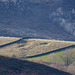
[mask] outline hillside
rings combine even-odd
[[[12,40],[11,37],[9,38],[8,37],[6,38],[11,40],[9,41],[12,41],[13,42],[6,43],[8,44],[0,45],[0,54],[1,56],[5,56],[10,57],[17,58],[25,60],[26,59],[32,61],[41,63],[46,65],[51,66],[60,70],[62,70],[66,72],[69,72],[74,75],[75,73],[74,71],[75,67],[75,42],[71,41],[62,41],[56,40],[40,39],[36,39],[30,38],[32,39],[27,38],[29,39],[23,39],[25,38],[22,39],[16,38],[15,41],[13,41]],[[4,40],[6,41],[2,40],[0,41],[3,42],[3,43],[8,41],[9,40]],[[0,39],[5,39],[6,37],[2,37],[4,38],[0,37],[2,38]],[[67,62],[68,60],[68,64]]]
[[[9,58],[1,56],[0,57],[0,75],[61,75],[59,74],[64,75],[71,75],[71,74],[58,70],[51,67],[48,67],[48,66],[36,63],[25,60],[21,60],[17,59]]]
[[[19,39],[19,38],[10,37],[12,38],[8,37],[0,37],[0,45],[2,45],[15,41]]]
[[[66,40],[75,41],[75,1],[73,0],[0,0],[0,36],[5,36],[22,37],[29,36],[38,37],[42,38],[51,39]]]
[[[18,58],[24,58],[28,56],[31,56],[40,54],[55,50],[69,46],[74,45],[75,45],[75,42],[63,41],[54,40],[40,39],[21,39],[21,40],[10,44],[10,43],[7,44],[3,46],[4,45],[0,46],[0,55],[10,56],[10,57],[14,56]],[[9,40],[4,40],[6,41],[2,40],[0,40],[3,41],[1,43],[0,41],[1,45],[2,43],[3,42],[7,42]],[[12,40],[11,37],[10,40]],[[8,37],[7,39],[9,39]]]

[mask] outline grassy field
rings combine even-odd
[[[55,50],[61,48],[66,47],[71,45],[75,45],[75,42],[71,42],[65,41],[67,42],[63,41],[52,40],[40,39],[24,39],[18,42],[4,47],[0,48],[0,55],[3,55],[13,57],[11,56],[16,57],[22,57],[31,56],[44,53]],[[4,43],[8,42],[7,43],[10,41],[14,41],[18,39],[16,38],[7,38],[7,40],[4,39],[6,38],[1,38],[1,40],[0,44],[2,44],[2,42]]]
[[[60,51],[57,52],[55,52],[41,56],[36,57],[32,58],[27,58],[27,60],[39,62],[43,63],[49,66],[51,66],[55,68],[56,68],[69,72],[73,74],[75,74],[75,72],[73,71],[75,68],[75,46],[72,48],[73,47],[69,48],[71,47],[64,49],[66,50],[62,51],[61,50],[61,48],[67,47],[68,46],[75,45],[75,43],[75,42],[69,41],[64,41],[54,40],[40,39],[23,39],[19,41],[10,45],[5,46],[0,48],[0,55],[5,56],[17,58],[24,59],[29,56],[36,56],[34,55],[42,54],[48,52],[54,51],[60,49],[60,50]],[[0,45],[1,45],[11,42],[18,40],[19,38],[2,37],[0,39]],[[63,61],[67,59],[66,58],[68,59],[69,57],[71,61],[70,62],[68,66],[66,65],[66,61]],[[71,67],[71,71],[70,69]],[[61,68],[62,67],[64,68]]]
[[[8,37],[0,37],[0,45],[1,45],[12,42],[18,40],[20,38],[10,37],[12,38]]]
[[[73,75],[75,75],[75,48],[71,49],[67,49],[64,51],[59,52],[50,54],[37,57],[31,58],[26,59],[32,61],[37,62],[48,65],[49,66],[56,68],[60,70],[62,70],[66,72],[69,72]]]

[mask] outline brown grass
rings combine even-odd
[[[0,45],[1,45],[12,42],[18,40],[20,38],[10,37],[0,37]]]
[[[4,56],[13,57],[19,58],[23,58],[27,56],[31,56],[39,54],[44,53],[58,49],[72,45],[75,45],[75,42],[69,41],[63,41],[53,40],[39,39],[22,39],[22,40],[18,42],[4,47],[0,48],[0,55]],[[64,53],[62,52],[57,52],[59,53],[54,53],[49,55],[46,57],[47,56],[41,57],[40,58],[43,60],[45,60],[45,58],[49,60],[46,61],[46,63],[51,61],[54,62],[55,60],[56,59],[59,61],[56,62],[59,62],[60,61],[59,56],[60,55]],[[75,69],[74,64],[75,66],[75,63],[74,63],[67,68],[65,67],[67,66],[63,66],[59,64],[55,63],[56,64],[49,65],[55,68],[57,68],[63,70],[64,69],[65,72],[65,69],[68,73],[69,72],[73,74],[74,72],[75,71],[71,69],[71,68]],[[1,45],[15,41],[19,39],[20,38],[16,38],[4,37],[0,37],[0,45]],[[75,52],[75,48],[73,48],[74,53]],[[38,58],[36,58],[33,60],[37,59]],[[55,59],[53,59],[51,58],[55,58]],[[62,66],[63,68],[61,68]],[[39,58],[38,59],[40,60]]]
[[[8,46],[6,46],[2,48],[0,48],[0,55],[10,56],[10,57],[14,56],[19,57],[30,56],[39,54],[44,53],[46,52],[55,50],[61,48],[72,45],[75,45],[75,42],[72,42],[66,41],[67,42],[63,41],[51,40],[41,39],[27,39],[25,40],[21,40],[21,41]],[[0,38],[1,43],[0,44],[2,44],[17,40],[19,38],[12,38],[6,37],[8,38],[4,37],[2,38]]]

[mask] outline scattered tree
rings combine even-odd
[[[75,57],[73,57],[73,53],[72,49],[66,49],[68,50],[64,51],[63,55],[60,56],[61,58],[64,62],[66,66],[68,66],[73,63],[74,60],[75,62]]]

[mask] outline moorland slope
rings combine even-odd
[[[6,38],[9,39],[7,40],[4,41],[2,36],[1,38],[2,40],[0,41],[4,44],[1,43],[0,48],[0,54],[1,56],[5,56],[15,58],[26,60],[25,59],[32,61],[38,62],[46,65],[51,66],[60,70],[62,70],[66,72],[69,72],[74,75],[75,74],[74,70],[75,66],[75,42],[71,41],[62,41],[56,40],[40,39],[35,39],[33,38],[29,39],[31,38],[26,39],[28,38],[24,39],[26,38],[21,39],[23,38],[19,39],[19,37],[17,40],[17,38],[13,41],[13,38],[11,39],[6,37],[4,37],[4,39]],[[10,39],[9,44],[8,41],[9,40]],[[8,43],[5,43],[3,42],[7,42]],[[66,62],[68,61],[69,63]],[[12,42],[10,42],[11,40]],[[71,67],[71,71],[70,69]]]
[[[49,67],[45,65],[32,62],[25,60],[21,60],[12,58],[8,58],[6,57],[0,56],[0,75],[71,75],[71,74],[58,70],[51,67]]]

